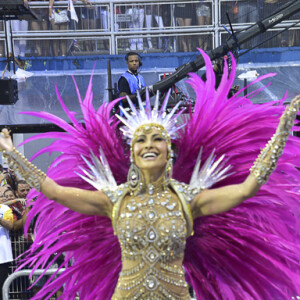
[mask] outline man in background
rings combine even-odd
[[[30,187],[28,183],[24,180],[20,180],[16,182],[16,197],[19,198],[24,198],[24,200],[27,196],[30,190]]]
[[[138,53],[134,52],[128,52],[125,57],[126,63],[128,67],[128,70],[122,74],[118,82],[118,89],[120,97],[124,97],[124,96],[128,95],[131,100],[135,103],[136,101],[136,91],[146,87],[145,81],[143,77],[138,71],[142,64],[141,56]]]

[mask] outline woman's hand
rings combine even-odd
[[[7,128],[3,128],[0,135],[0,150],[4,150],[11,151],[14,147],[12,140],[10,136],[9,131]]]
[[[20,202],[22,206],[26,206],[26,202],[27,200],[23,198],[18,198],[14,200]]]
[[[285,130],[285,128],[291,129],[290,128],[290,123],[293,122],[300,108],[300,95],[297,95],[291,102],[289,106],[287,106],[285,113],[282,114],[279,125],[277,128],[276,133],[279,133]]]
[[[297,95],[291,102],[290,106],[294,108],[298,111],[299,111],[300,107],[300,95]]]

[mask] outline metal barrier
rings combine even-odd
[[[9,300],[9,287],[13,280],[22,276],[28,276],[31,274],[32,270],[28,269],[26,270],[22,270],[15,272],[8,277],[5,281],[2,290],[2,294],[3,300]],[[57,270],[59,269],[50,269],[46,271],[44,275],[51,275],[55,273],[60,274],[66,269],[63,269],[65,268],[61,269],[57,272]],[[32,274],[35,275],[40,275],[46,270],[42,269],[38,269]]]
[[[13,256],[15,259],[12,263],[10,269],[10,274],[14,272],[17,269],[18,259],[21,255],[29,249],[32,243],[32,241],[30,237],[31,235],[29,234],[28,238],[24,238],[24,231],[25,230],[21,229],[17,231],[12,231],[10,232],[10,236],[13,254]],[[19,278],[15,281],[13,283],[11,289],[10,295],[10,299],[30,299],[30,291],[28,291],[28,288],[30,284],[28,279],[23,277],[24,278]]]
[[[260,5],[253,5],[258,1],[250,0],[246,1],[218,0],[205,0],[200,2],[196,0],[183,1],[171,0],[160,1],[156,0],[141,0],[137,1],[127,0],[108,0],[104,1],[93,1],[93,10],[82,4],[75,3],[75,8],[79,18],[79,22],[71,21],[67,24],[56,25],[48,21],[48,2],[42,1],[30,2],[30,7],[41,16],[41,21],[31,21],[19,27],[12,22],[15,50],[22,47],[22,41],[27,43],[27,56],[46,56],[92,54],[117,54],[133,50],[148,52],[173,52],[194,51],[198,47],[208,50],[220,45],[228,35],[222,25],[228,23],[225,13],[229,15],[236,31],[242,30],[248,25],[270,14],[286,1],[278,0],[271,4],[260,1]],[[264,45],[262,47],[300,46],[300,26],[298,24]],[[279,24],[273,29],[273,33],[291,26],[295,20],[299,20],[299,13],[290,19]],[[192,9],[191,16],[181,15],[184,4]],[[67,8],[68,1],[55,2],[55,8]],[[0,40],[4,41],[4,31],[0,35]],[[258,39],[253,42],[258,43],[262,39]],[[0,49],[4,47],[0,42]],[[268,32],[266,38],[272,33]]]

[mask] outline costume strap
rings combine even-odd
[[[191,210],[190,206],[191,198],[189,198],[191,193],[187,193],[188,188],[189,190],[189,185],[177,181],[173,179],[170,181],[170,185],[176,193],[182,205],[184,213],[185,213],[187,223],[188,235],[189,236],[193,235],[193,219]]]
[[[255,176],[258,183],[261,185],[265,184],[277,165],[278,160],[282,154],[287,140],[288,139],[290,130],[294,123],[298,111],[300,107],[299,101],[297,102],[292,102],[290,106],[288,106],[283,114],[280,119],[280,122],[277,128],[276,132],[269,141],[261,152],[256,160],[250,170],[251,174]]]
[[[130,193],[130,188],[129,190],[128,184],[123,184],[118,187],[118,191],[114,193],[114,197],[110,197],[108,193],[105,191],[104,191],[108,196],[111,200],[114,205],[113,207],[111,221],[112,219],[112,224],[114,231],[114,235],[117,235],[116,228],[116,226],[119,214],[121,204],[122,200],[126,195]]]
[[[41,189],[41,185],[45,179],[46,178],[46,174],[40,170],[34,165],[30,162],[18,151],[14,148],[10,151],[4,150],[2,151],[3,155],[3,156],[7,161],[8,166],[15,171],[23,178],[24,178],[29,185],[33,187],[38,191],[42,190]]]

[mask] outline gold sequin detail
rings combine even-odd
[[[294,102],[291,106],[287,107],[284,113],[281,117],[279,125],[276,132],[266,145],[254,163],[250,170],[251,174],[255,176],[258,183],[261,185],[265,184],[272,173],[276,167],[279,158],[282,154],[287,140],[289,136],[289,132],[293,124],[300,106],[298,102]]]
[[[116,231],[122,250],[122,270],[112,299],[189,299],[188,286],[185,280],[182,264],[186,240],[188,235],[185,215],[180,201],[174,192],[168,188],[159,192],[155,188],[152,194],[147,193],[135,196],[129,195],[123,199],[116,224]]]

